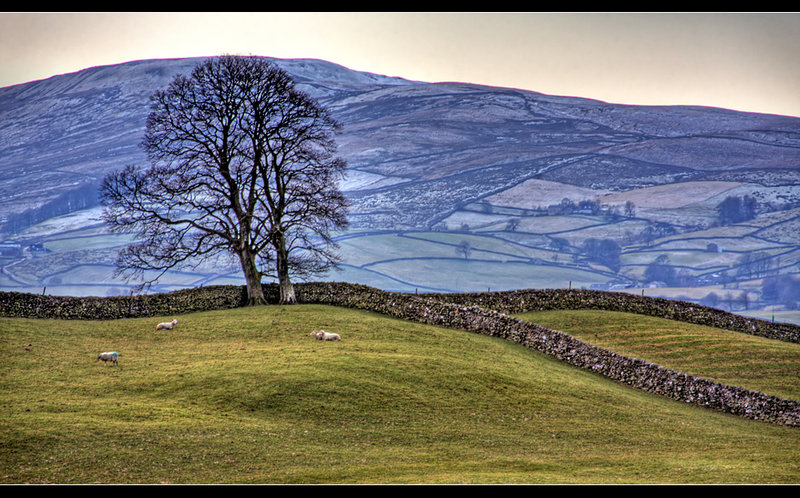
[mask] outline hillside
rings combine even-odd
[[[342,187],[351,203],[351,229],[338,237],[344,262],[341,272],[329,274],[328,279],[363,283],[388,290],[450,292],[559,287],[612,288],[710,302],[740,312],[792,312],[800,299],[796,295],[779,297],[765,293],[766,279],[798,273],[800,258],[797,224],[800,217],[800,118],[736,112],[716,108],[623,106],[580,98],[552,96],[530,91],[457,83],[423,83],[359,72],[318,60],[276,60],[344,124],[337,141],[350,170]],[[107,234],[100,222],[92,190],[109,170],[144,161],[139,144],[150,93],[197,63],[198,59],[141,61],[94,68],[0,90],[0,216],[6,241],[16,245],[3,254],[0,289],[78,295],[128,294],[130,286],[112,276],[114,253],[127,239]],[[170,273],[154,291],[242,281],[235,266],[216,262],[194,270]],[[720,225],[718,207],[728,197],[753,199],[756,207],[749,218]],[[664,279],[645,272],[657,261],[671,269]],[[602,241],[609,251],[590,241]]]
[[[0,483],[102,483],[306,483],[547,483],[551,484],[624,483],[792,484],[798,482],[799,429],[751,420],[644,393],[500,339],[400,320],[362,311],[319,305],[271,306],[182,314],[174,332],[154,332],[154,324],[173,315],[107,321],[0,319],[0,347],[8,368],[1,391]],[[342,342],[324,343],[308,337],[311,329],[320,327],[342,334]],[[119,366],[105,366],[94,358],[102,349],[121,352]]]

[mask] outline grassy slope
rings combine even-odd
[[[670,368],[720,382],[735,385],[785,398],[800,400],[800,344],[788,343],[750,335],[656,318],[610,311],[572,310],[525,313],[518,317],[554,329],[564,331],[586,342],[629,356],[643,359]]]
[[[794,483],[800,481],[800,431],[718,413],[639,392],[498,339],[411,323],[353,310],[307,305],[288,307],[273,306],[182,315],[174,332],[155,332],[154,325],[164,317],[103,322],[63,322],[0,318],[0,483],[32,482],[83,483],[474,483]],[[342,334],[342,343],[316,342],[308,334],[317,327]],[[119,367],[106,367],[94,360],[98,352],[115,349],[122,354]]]

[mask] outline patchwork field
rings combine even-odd
[[[714,206],[730,193],[757,193],[752,184],[733,182],[690,182],[616,192],[575,187],[541,180],[529,180],[503,192],[457,207],[431,230],[354,230],[337,235],[343,267],[315,280],[349,281],[402,292],[509,290],[514,288],[587,287],[636,292],[698,300],[721,290],[731,293],[742,287],[750,293],[745,307],[721,303],[737,312],[779,311],[779,317],[800,323],[800,311],[761,299],[764,277],[800,273],[799,208],[765,212],[746,222],[715,227]],[[130,240],[124,236],[108,234],[100,221],[100,210],[96,208],[45,221],[16,236],[23,245],[40,244],[46,251],[26,252],[23,258],[1,260],[0,290],[58,294],[101,295],[128,294],[135,283],[113,277],[115,252]],[[237,264],[229,262],[169,273],[150,289],[159,293],[199,285],[243,283]],[[784,206],[800,200],[797,190],[784,186],[758,189],[759,201]],[[676,278],[674,282],[648,281],[647,268],[658,261],[668,266]],[[610,259],[588,253],[585,244],[593,239],[617,246],[618,254]],[[549,205],[560,205],[563,198],[575,203],[575,212],[542,212]],[[578,208],[578,203],[589,200],[598,201],[593,212]],[[751,267],[750,257],[760,260],[759,267]],[[362,181],[380,181],[372,176],[363,175]]]

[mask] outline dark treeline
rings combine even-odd
[[[756,199],[746,195],[744,197],[730,196],[726,197],[717,207],[718,220],[720,225],[728,225],[751,220],[756,217],[758,205]]]
[[[597,262],[606,266],[616,273],[620,268],[620,259],[621,249],[616,241],[609,239],[605,239],[589,238],[583,242],[583,251],[590,260]]]
[[[800,308],[800,279],[793,275],[778,275],[765,278],[762,285],[762,298],[766,303],[783,305],[787,309],[792,310]]]
[[[5,220],[0,228],[0,233],[11,234],[20,232],[31,226],[51,218],[67,214],[79,210],[99,205],[98,192],[98,185],[93,183],[86,183],[77,188],[63,193],[38,207],[28,209],[20,213],[11,215]]]

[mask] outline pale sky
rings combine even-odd
[[[318,58],[358,70],[428,82],[457,81],[523,89],[549,94],[592,98],[614,103],[656,105],[699,105],[800,117],[800,13],[546,13],[508,12],[496,13],[316,12],[276,13],[264,12],[44,13],[0,12],[0,88],[95,66],[145,59],[208,56],[224,54],[257,55],[281,58]]]

